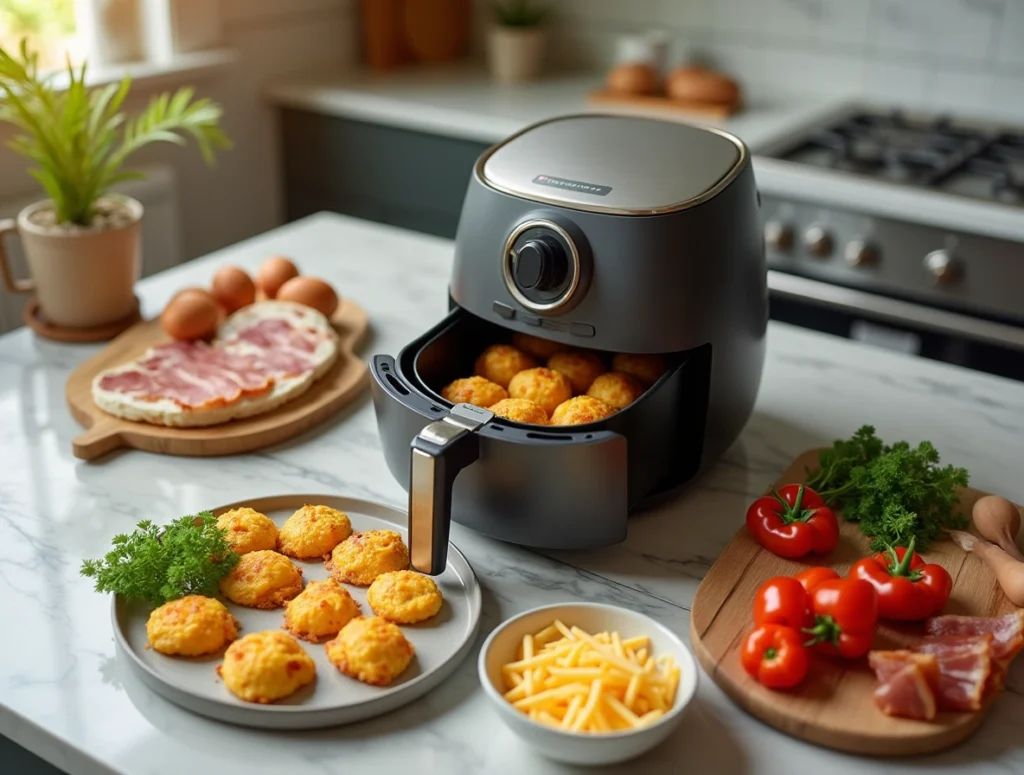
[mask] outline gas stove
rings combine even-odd
[[[777,158],[799,163],[849,172],[882,180],[989,201],[1003,202],[1024,207],[1024,132],[966,124],[946,116],[930,117],[911,117],[899,109],[882,112],[858,111],[798,138],[792,148],[778,152]]]
[[[800,324],[826,329],[825,319],[836,333],[1024,380],[1024,128],[864,105],[852,105],[800,127],[755,150],[754,165],[760,191],[773,302],[780,319],[799,307]]]

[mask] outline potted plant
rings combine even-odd
[[[218,125],[222,108],[208,99],[194,99],[190,87],[153,97],[142,112],[131,118],[120,111],[130,88],[130,78],[95,89],[85,86],[85,64],[77,70],[68,64],[66,88],[58,88],[51,75],[39,74],[38,58],[23,41],[17,57],[0,48],[0,122],[11,123],[19,132],[8,145],[35,164],[29,171],[50,198],[23,209],[15,221],[0,221],[0,275],[9,292],[36,292],[41,314],[49,324],[63,328],[84,329],[110,325],[136,314],[134,284],[140,272],[142,204],[131,198],[110,193],[111,185],[142,175],[124,170],[125,163],[141,148],[156,141],[183,144],[192,137],[208,163],[214,163],[214,150],[231,146]],[[29,280],[15,280],[3,249],[4,232],[15,232],[21,237],[29,272]]]
[[[515,83],[535,79],[540,72],[545,54],[547,7],[536,4],[531,0],[496,0],[493,4],[494,21],[490,29],[488,39],[488,56],[490,69],[497,81],[504,83]]]

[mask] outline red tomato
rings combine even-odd
[[[804,588],[809,595],[814,588],[824,581],[832,580],[840,578],[840,575],[833,569],[825,567],[811,567],[793,576]]]
[[[765,624],[752,631],[745,640],[741,652],[741,660],[745,670],[766,687],[775,689],[793,687],[800,683],[808,672],[810,661],[808,650],[803,644],[803,637],[799,631],[782,625]]]
[[[768,579],[756,592],[753,607],[754,624],[758,626],[765,624],[779,624],[799,630],[811,626],[812,621],[810,616],[808,595],[801,583],[795,578],[784,576]]]

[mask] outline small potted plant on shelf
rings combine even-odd
[[[144,146],[156,142],[183,144],[191,136],[208,163],[213,163],[215,149],[231,146],[218,124],[222,108],[208,99],[194,99],[190,87],[153,97],[139,114],[130,118],[120,111],[131,85],[129,78],[96,89],[85,86],[86,65],[76,69],[68,64],[66,84],[57,85],[52,74],[39,74],[38,57],[23,42],[16,56],[0,47],[0,122],[12,124],[19,132],[8,145],[33,163],[29,172],[40,184],[49,198],[24,208],[15,220],[0,221],[0,276],[10,293],[35,292],[41,317],[51,326],[80,330],[114,325],[137,314],[134,285],[140,273],[142,204],[132,198],[112,193],[110,187],[124,180],[143,177],[138,172],[124,171],[125,162]],[[15,280],[3,248],[5,232],[16,232],[22,241],[30,278]]]
[[[537,77],[541,70],[545,53],[547,8],[530,0],[496,0],[493,4],[494,20],[489,31],[488,44],[488,55],[490,70],[497,81],[504,83],[514,83],[532,80]]]

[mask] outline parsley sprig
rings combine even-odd
[[[220,581],[238,561],[238,557],[230,548],[223,530],[217,527],[216,517],[208,510],[193,516],[184,516],[161,528],[149,520],[139,521],[133,534],[118,534],[112,539],[113,548],[100,560],[85,560],[81,566],[80,575],[95,579],[95,589],[100,592],[112,592],[128,599],[143,601],[158,605],[191,594],[214,594]]]
[[[960,488],[968,485],[968,472],[962,468],[940,465],[939,453],[931,442],[923,441],[915,447],[904,441],[887,446],[876,436],[874,427],[865,424],[850,439],[836,441],[832,447],[819,453],[819,470],[811,473],[806,484],[818,492],[830,506],[841,509],[845,519],[859,523],[862,532],[872,538],[871,548],[880,551],[889,546],[906,546],[914,537],[917,549],[924,549],[947,528],[964,528],[968,517],[955,513]]]

